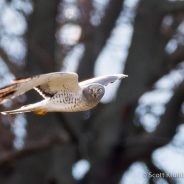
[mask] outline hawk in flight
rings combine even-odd
[[[78,76],[76,73],[68,72],[55,72],[53,73],[44,74],[22,79],[16,80],[11,84],[0,89],[0,103],[7,99],[15,97],[23,94],[32,89],[36,90],[44,99],[42,101],[24,106],[18,109],[8,111],[0,112],[5,115],[8,114],[14,114],[28,112],[34,112],[39,115],[43,115],[49,112],[74,112],[85,111],[91,109],[97,105],[103,96],[105,92],[104,86],[106,86],[110,83],[112,83],[119,79],[127,77],[127,75],[121,74],[108,75],[94,78],[80,82],[78,82]]]

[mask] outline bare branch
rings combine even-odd
[[[57,135],[59,136],[45,138],[45,139],[37,143],[24,148],[20,150],[8,152],[3,156],[0,157],[0,168],[11,162],[15,161],[15,160],[23,158],[27,156],[35,154],[46,150],[50,148],[55,145],[61,145],[67,143],[69,141],[69,137],[66,136],[68,135]]]
[[[130,159],[134,158],[141,159],[141,158],[149,156],[152,152],[153,150],[166,144],[170,142],[175,134],[177,126],[180,124],[180,119],[179,121],[181,106],[184,100],[184,92],[183,94],[184,88],[184,80],[180,85],[175,91],[174,95],[173,96],[166,106],[166,110],[162,117],[161,116],[160,122],[156,130],[152,133],[145,133],[144,135],[137,137],[131,137],[131,139],[127,140],[127,148],[126,146],[127,157]]]

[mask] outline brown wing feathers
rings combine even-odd
[[[0,103],[5,99],[14,94],[16,90],[15,91],[17,84],[11,84],[9,85],[4,87],[0,89]]]
[[[14,95],[17,90],[16,89],[18,84],[25,82],[31,79],[29,78],[25,78],[27,79],[22,79],[16,80],[11,84],[6,86],[2,88],[0,88],[0,103],[4,100]]]

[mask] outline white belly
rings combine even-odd
[[[84,100],[82,98],[80,94],[76,94],[70,93],[65,95],[61,93],[58,93],[52,98],[48,101],[47,107],[48,111],[53,112],[76,112],[85,111],[90,109],[97,105],[97,103],[93,104],[89,104]]]

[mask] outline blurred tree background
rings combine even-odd
[[[107,93],[99,106],[90,112],[78,113],[49,113],[44,116],[38,116],[31,113],[14,116],[0,116],[0,184],[94,184],[169,183],[184,183],[184,100],[184,0],[91,0],[0,0],[0,83],[1,87],[7,84],[14,78],[56,71],[74,71],[78,73],[81,80],[104,74],[119,73],[124,73],[130,76],[121,82],[107,88]],[[40,100],[39,96],[33,92],[29,92],[28,95],[20,97],[1,105],[0,110],[11,109],[33,101]],[[181,174],[177,177],[154,178],[149,176],[149,172],[154,173]]]

